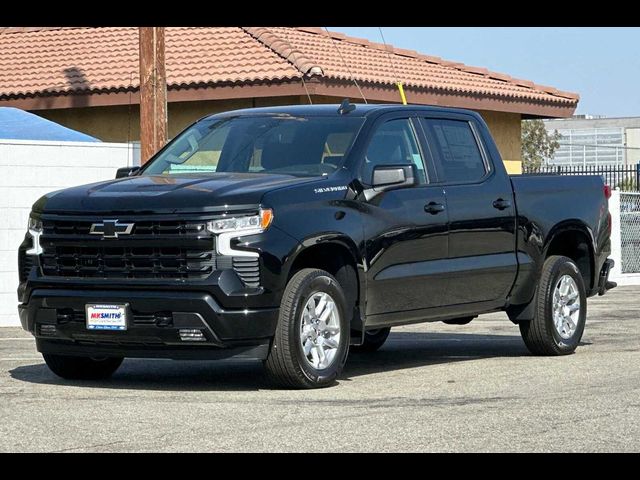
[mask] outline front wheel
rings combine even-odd
[[[576,264],[569,258],[562,256],[551,256],[544,263],[536,297],[534,318],[530,321],[524,321],[519,324],[522,337],[529,351],[536,355],[559,356],[573,353],[577,347],[582,337],[586,321],[586,293],[582,276]]]
[[[97,380],[109,378],[120,366],[124,359],[119,357],[115,358],[110,357],[97,359],[86,357],[69,356],[49,354],[43,354],[43,357],[49,369],[59,377],[70,380]]]
[[[267,373],[271,380],[278,385],[293,388],[319,388],[331,385],[342,371],[348,354],[350,330],[346,312],[346,300],[343,290],[335,278],[326,271],[314,269],[303,269],[295,274],[287,285],[282,299],[279,318],[275,334],[265,365]]]

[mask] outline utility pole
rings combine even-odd
[[[140,77],[140,125],[141,159],[143,164],[167,142],[167,99],[165,57],[165,27],[139,27]]]

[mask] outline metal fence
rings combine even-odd
[[[624,192],[636,192],[640,191],[640,164],[631,166],[545,166],[535,169],[524,167],[523,172],[527,174],[551,174],[549,173],[564,175],[598,175],[602,176],[605,183]]]
[[[625,192],[620,194],[620,223],[621,257],[621,269],[622,273],[640,273],[640,193],[633,193]]]

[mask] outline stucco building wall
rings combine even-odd
[[[60,109],[56,110],[41,110],[34,112],[40,116],[108,142],[127,142],[139,140],[139,105],[123,106]],[[206,115],[235,109],[279,105],[307,103],[307,97],[291,96],[254,98],[230,100],[218,100],[191,102],[174,102],[168,104],[168,128],[169,138],[173,137],[192,122]],[[520,166],[521,154],[521,114],[487,111],[480,111],[491,131],[502,157],[510,173],[517,173]],[[340,99],[328,97],[314,97],[314,103],[338,103]]]

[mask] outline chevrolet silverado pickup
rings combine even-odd
[[[100,379],[112,375],[126,357],[189,359],[241,358],[263,360],[268,376],[283,387],[311,388],[331,385],[342,371],[350,349],[371,352],[382,346],[393,326],[436,321],[463,325],[482,314],[503,310],[517,326],[532,355],[565,355],[577,349],[585,327],[588,298],[616,285],[608,281],[611,219],[607,208],[610,191],[599,176],[509,176],[482,116],[467,110],[395,105],[353,105],[345,101],[342,105],[298,106],[241,110],[208,116],[188,127],[143,166],[119,169],[116,179],[50,193],[34,203],[24,242],[19,249],[19,315],[23,328],[35,336],[37,348],[54,374],[69,379]]]

